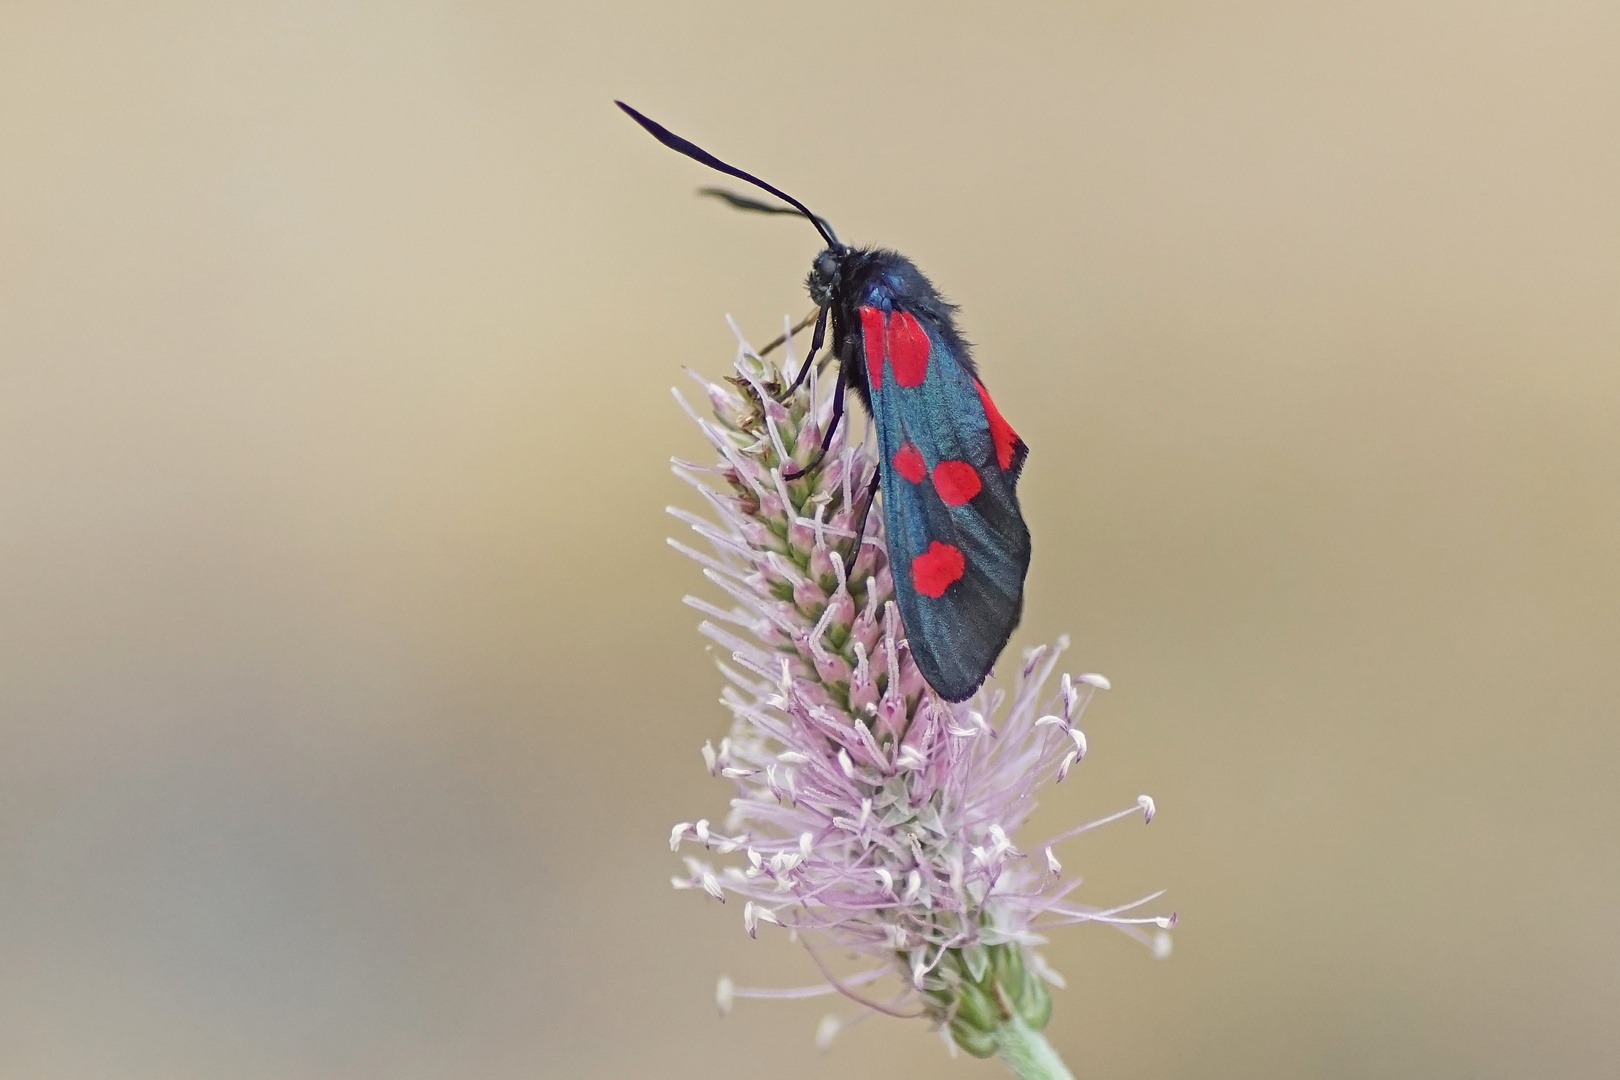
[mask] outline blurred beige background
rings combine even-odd
[[[814,973],[785,942],[746,939],[736,913],[669,890],[669,824],[725,807],[696,750],[724,727],[710,660],[679,597],[702,579],[662,543],[682,492],[665,459],[702,446],[667,394],[682,364],[721,373],[732,352],[726,312],[761,339],[808,308],[800,283],[817,244],[803,223],[735,214],[691,195],[714,177],[658,146],[610,107],[616,95],[804,198],[850,239],[906,251],[958,301],[997,400],[1034,449],[1022,492],[1037,545],[1021,647],[1069,630],[1076,663],[1115,680],[1089,717],[1092,755],[1039,819],[1056,824],[1155,794],[1161,817],[1099,834],[1065,858],[1099,901],[1166,886],[1183,922],[1168,962],[1101,928],[1064,934],[1050,953],[1069,979],[1050,1030],[1083,1077],[1599,1077],[1620,1074],[1620,680],[1620,7],[1600,3],[875,5],[871,4],[7,3],[0,26],[0,1076],[24,1078],[990,1077],[998,1064],[950,1060],[922,1025],[874,1020],[819,1055],[811,1042],[821,1003],[713,1010],[716,975],[795,985]]]

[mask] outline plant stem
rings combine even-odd
[[[1073,1080],[1073,1076],[1041,1033],[1025,1024],[1015,1013],[996,1032],[998,1054],[1013,1073],[1023,1080]]]

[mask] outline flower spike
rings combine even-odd
[[[720,900],[741,897],[743,929],[752,939],[763,924],[782,927],[822,972],[822,985],[790,990],[740,989],[727,977],[717,983],[716,1002],[724,1014],[738,999],[840,994],[859,1009],[852,1020],[829,1015],[817,1033],[818,1046],[866,1015],[928,1016],[953,1048],[1012,1059],[1009,1038],[1036,1038],[1052,1009],[1047,986],[1063,982],[1033,948],[1043,927],[1080,922],[1103,922],[1145,942],[1156,956],[1168,955],[1171,917],[1130,915],[1159,894],[1124,905],[1086,906],[1068,900],[1082,882],[1064,872],[1053,847],[1065,839],[1137,812],[1150,822],[1156,810],[1150,797],[1024,850],[1012,840],[1043,784],[1064,779],[1089,749],[1078,722],[1094,694],[1110,685],[1100,674],[1053,677],[1068,640],[1029,650],[1001,688],[988,683],[966,701],[953,704],[936,696],[916,667],[900,619],[879,514],[872,515],[857,550],[855,531],[876,462],[870,447],[847,441],[848,425],[835,432],[825,455],[814,457],[831,420],[832,401],[815,397],[813,381],[789,394],[783,374],[739,336],[735,375],[723,387],[699,378],[715,419],[705,419],[680,400],[719,455],[713,467],[676,461],[675,472],[700,490],[710,516],[670,511],[698,535],[699,549],[674,541],[725,594],[721,603],[687,598],[706,619],[700,629],[719,649],[732,725],[726,737],[701,747],[705,769],[732,788],[731,812],[720,825],[701,818],[674,826],[668,841],[737,860],[719,871],[692,857],[674,884]],[[852,977],[825,966],[821,952],[865,956],[876,965]]]

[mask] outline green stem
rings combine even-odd
[[[1023,1080],[1073,1080],[1073,1076],[1055,1051],[1040,1032],[1028,1026],[1015,1012],[996,1032],[997,1053],[1013,1073]]]

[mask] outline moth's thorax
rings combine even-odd
[[[816,305],[854,308],[869,306],[890,310],[896,306],[921,305],[925,310],[942,303],[932,284],[909,260],[895,252],[882,249],[829,248],[818,254],[806,279],[807,290]]]

